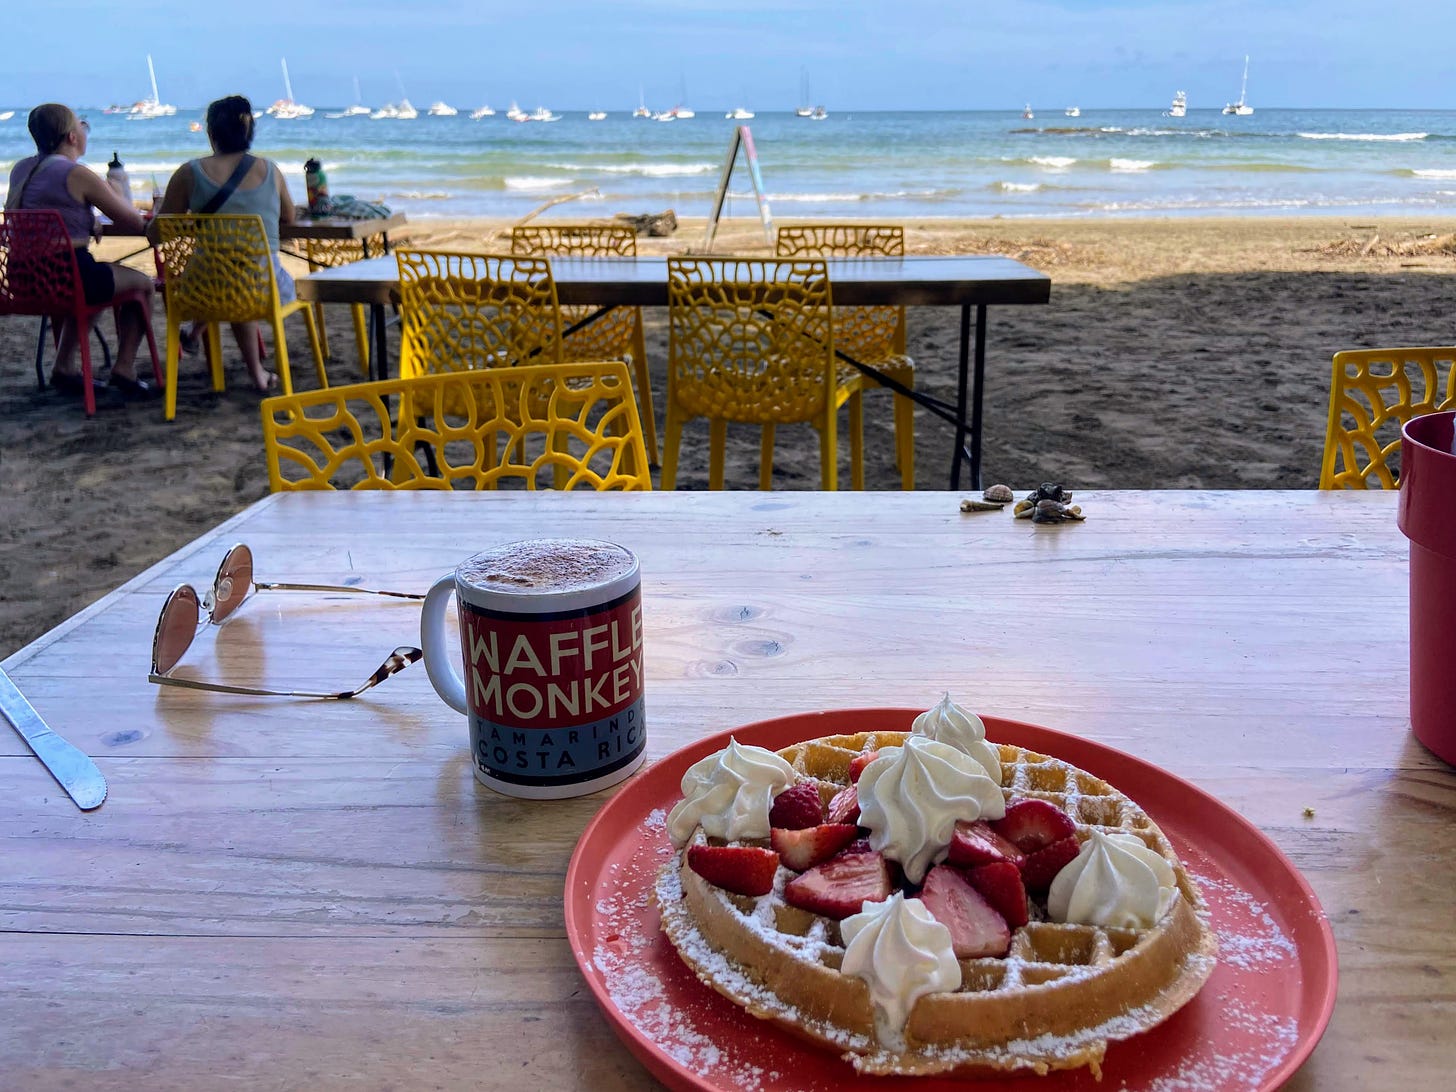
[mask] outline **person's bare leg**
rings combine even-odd
[[[122,307],[116,317],[118,332],[118,344],[117,357],[111,374],[130,381],[136,381],[136,356],[145,332],[144,323],[149,321],[154,284],[151,277],[140,271],[117,265],[113,266],[115,285],[117,293],[134,290],[143,292],[145,301],[140,307],[133,305]]]
[[[272,373],[265,370],[262,364],[258,328],[255,322],[230,324],[232,331],[256,389],[261,392],[270,390],[274,381]]]
[[[79,376],[79,369],[75,362],[77,343],[76,323],[74,318],[66,317],[61,325],[59,338],[56,345],[56,357],[51,376]]]

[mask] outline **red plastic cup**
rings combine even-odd
[[[1453,667],[1452,650],[1456,648],[1456,412],[1442,412],[1415,417],[1402,430],[1400,494],[1398,504],[1398,526],[1410,541],[1410,706],[1413,732],[1418,740],[1446,762],[1456,764],[1456,671]]]

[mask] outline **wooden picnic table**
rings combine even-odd
[[[593,999],[563,929],[563,881],[578,837],[613,792],[559,802],[512,801],[474,783],[463,720],[436,697],[420,665],[347,703],[245,698],[148,684],[148,649],[161,600],[181,580],[205,588],[232,542],[251,544],[258,578],[421,591],[474,549],[520,537],[588,534],[620,541],[639,553],[643,575],[648,765],[621,792],[691,741],[779,714],[862,707],[928,708],[946,691],[980,713],[1034,723],[1129,753],[1211,794],[1271,838],[1314,889],[1338,949],[1339,995],[1328,1030],[1287,1087],[1324,1090],[1447,1087],[1453,1055],[1456,773],[1411,738],[1407,706],[1407,556],[1391,493],[1187,491],[1078,494],[1087,522],[1038,526],[1005,512],[960,513],[958,493],[296,493],[267,496],[3,661],[53,729],[95,758],[111,784],[105,804],[82,814],[13,733],[0,731],[0,1085],[13,1088],[246,1086],[639,1089],[656,1085]],[[225,626],[204,631],[177,670],[192,677],[275,686],[360,682],[392,646],[418,643],[418,606],[366,597],[259,591]],[[1309,955],[1224,948],[1297,991],[1331,969]],[[1248,1087],[1210,1068],[1194,1086],[1140,1071],[1134,1039],[1098,1087]],[[1272,1024],[1265,1057],[1245,1058],[1242,1076],[1278,1070],[1312,1028]],[[1240,999],[1209,993],[1205,1020],[1239,1012]]]

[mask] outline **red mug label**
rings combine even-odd
[[[566,786],[598,779],[632,762],[645,747],[641,599],[639,586],[609,603],[574,611],[533,614],[502,613],[461,602],[461,634],[473,761],[482,776],[516,784],[547,787]]]

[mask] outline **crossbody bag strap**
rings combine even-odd
[[[217,212],[226,202],[236,190],[238,186],[257,160],[246,152],[239,161],[232,173],[207,203],[197,211],[201,214],[212,214]]]

